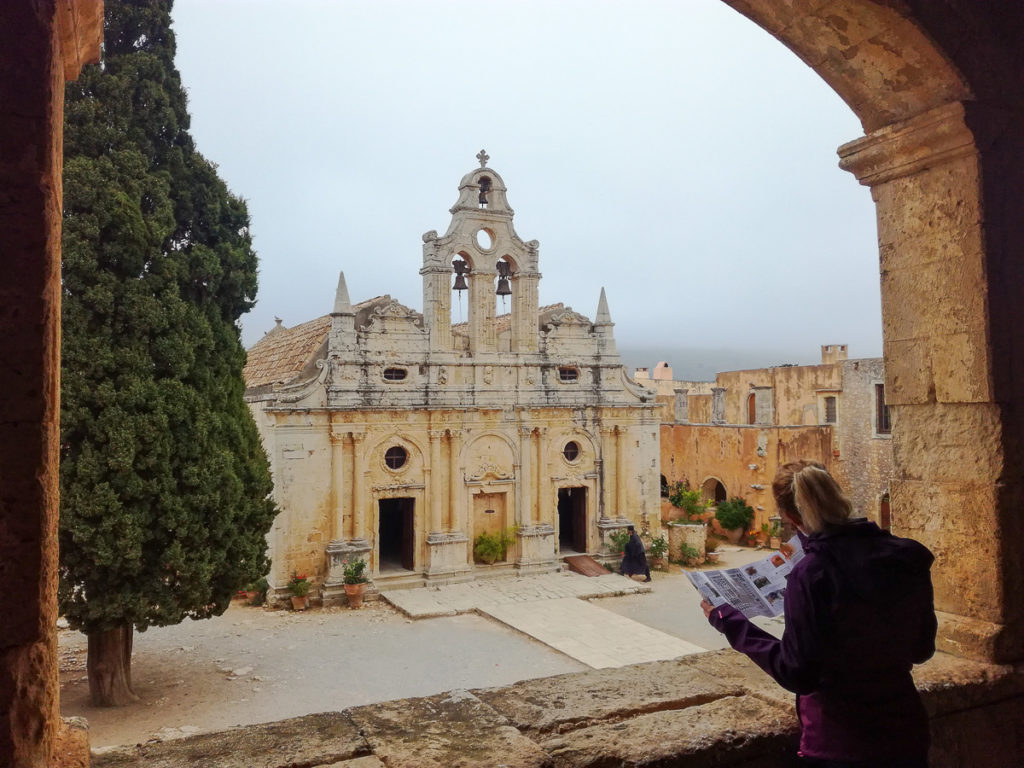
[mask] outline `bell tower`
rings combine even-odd
[[[474,357],[497,355],[496,294],[509,297],[511,314],[511,353],[537,352],[538,346],[537,314],[539,273],[537,269],[539,244],[535,240],[525,244],[515,232],[512,222],[514,212],[507,202],[505,184],[499,175],[486,165],[490,157],[482,149],[476,156],[480,166],[465,175],[459,183],[459,198],[451,209],[452,218],[444,237],[432,230],[424,235],[423,263],[424,323],[430,334],[430,352],[452,351],[451,312],[453,289],[467,293],[469,353]],[[463,262],[458,265],[458,273],[452,262]]]

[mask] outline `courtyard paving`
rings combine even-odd
[[[435,587],[384,592],[382,597],[411,618],[423,618],[475,612],[494,619],[592,668],[607,668],[675,658],[707,649],[595,605],[601,598],[651,593],[651,586],[617,574],[589,577],[566,571],[557,573],[515,578],[499,578]]]

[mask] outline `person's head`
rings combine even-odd
[[[830,526],[846,524],[852,512],[852,505],[836,482],[821,463],[802,460],[785,464],[779,468],[772,485],[773,494],[780,512],[793,524],[806,533],[817,533]]]
[[[635,533],[635,527],[632,525],[628,525],[627,528],[627,532],[631,534]]]

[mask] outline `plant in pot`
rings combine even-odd
[[[623,527],[608,534],[609,546],[613,554],[620,556],[624,556],[625,547],[629,540],[630,536],[629,531]]]
[[[717,551],[721,540],[714,536],[708,536],[705,543],[705,559],[708,564],[718,564],[720,560],[720,553]]]
[[[264,577],[261,578],[247,585],[245,589],[245,593],[249,604],[255,606],[259,606],[264,605],[269,587],[268,580]]]
[[[686,543],[680,544],[680,556],[678,561],[676,561],[679,565],[692,567],[700,564],[700,553],[698,549]]]
[[[491,565],[498,561],[505,560],[508,547],[514,544],[517,526],[494,532],[494,533],[483,532],[474,539],[474,547],[473,551],[475,561]]]
[[[652,563],[653,567],[664,568],[667,562],[666,557],[668,549],[668,540],[664,535],[660,535],[652,539],[650,544],[649,551]]]
[[[311,584],[309,580],[304,574],[300,576],[297,572],[293,572],[293,574],[287,585],[287,588],[291,596],[291,602],[294,610],[306,610],[308,599],[308,594]]]
[[[690,488],[686,480],[674,483],[669,487],[668,498],[671,504],[682,511],[686,522],[694,523],[703,521],[703,516],[709,507],[708,502],[704,499],[700,490]]]
[[[747,530],[754,517],[754,510],[740,497],[733,497],[727,501],[719,502],[715,513],[715,517],[722,529],[733,534],[736,538],[737,544],[743,531]]]
[[[343,587],[348,600],[349,608],[358,609],[362,604],[368,578],[365,574],[366,562],[361,558],[345,561],[343,567]]]
[[[767,523],[762,526],[762,531],[768,538],[770,548],[777,551],[781,545],[781,526],[779,522],[774,520]]]

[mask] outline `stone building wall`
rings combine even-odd
[[[841,367],[836,364],[805,366],[783,366],[717,373],[716,386],[725,388],[725,419],[728,424],[749,424],[748,411],[748,398],[755,389],[766,388],[771,390],[772,411],[770,419],[764,419],[757,422],[781,425],[810,425],[822,423],[823,419],[814,392],[821,390],[838,390],[841,385]]]
[[[669,483],[686,480],[694,487],[702,487],[710,479],[718,480],[724,486],[729,497],[740,496],[755,509],[755,527],[759,528],[777,513],[771,491],[771,482],[780,464],[802,458],[816,459],[831,468],[833,432],[830,426],[784,427],[721,426],[702,424],[661,424],[661,472]]]
[[[876,428],[876,384],[884,384],[885,374],[883,362],[879,359],[846,360],[842,365],[842,393],[839,405],[840,413],[835,430],[835,449],[839,457],[835,463],[837,475],[852,502],[856,513],[876,522],[880,522],[880,501],[889,491],[889,484],[893,471],[893,447],[890,433],[879,434]]]

